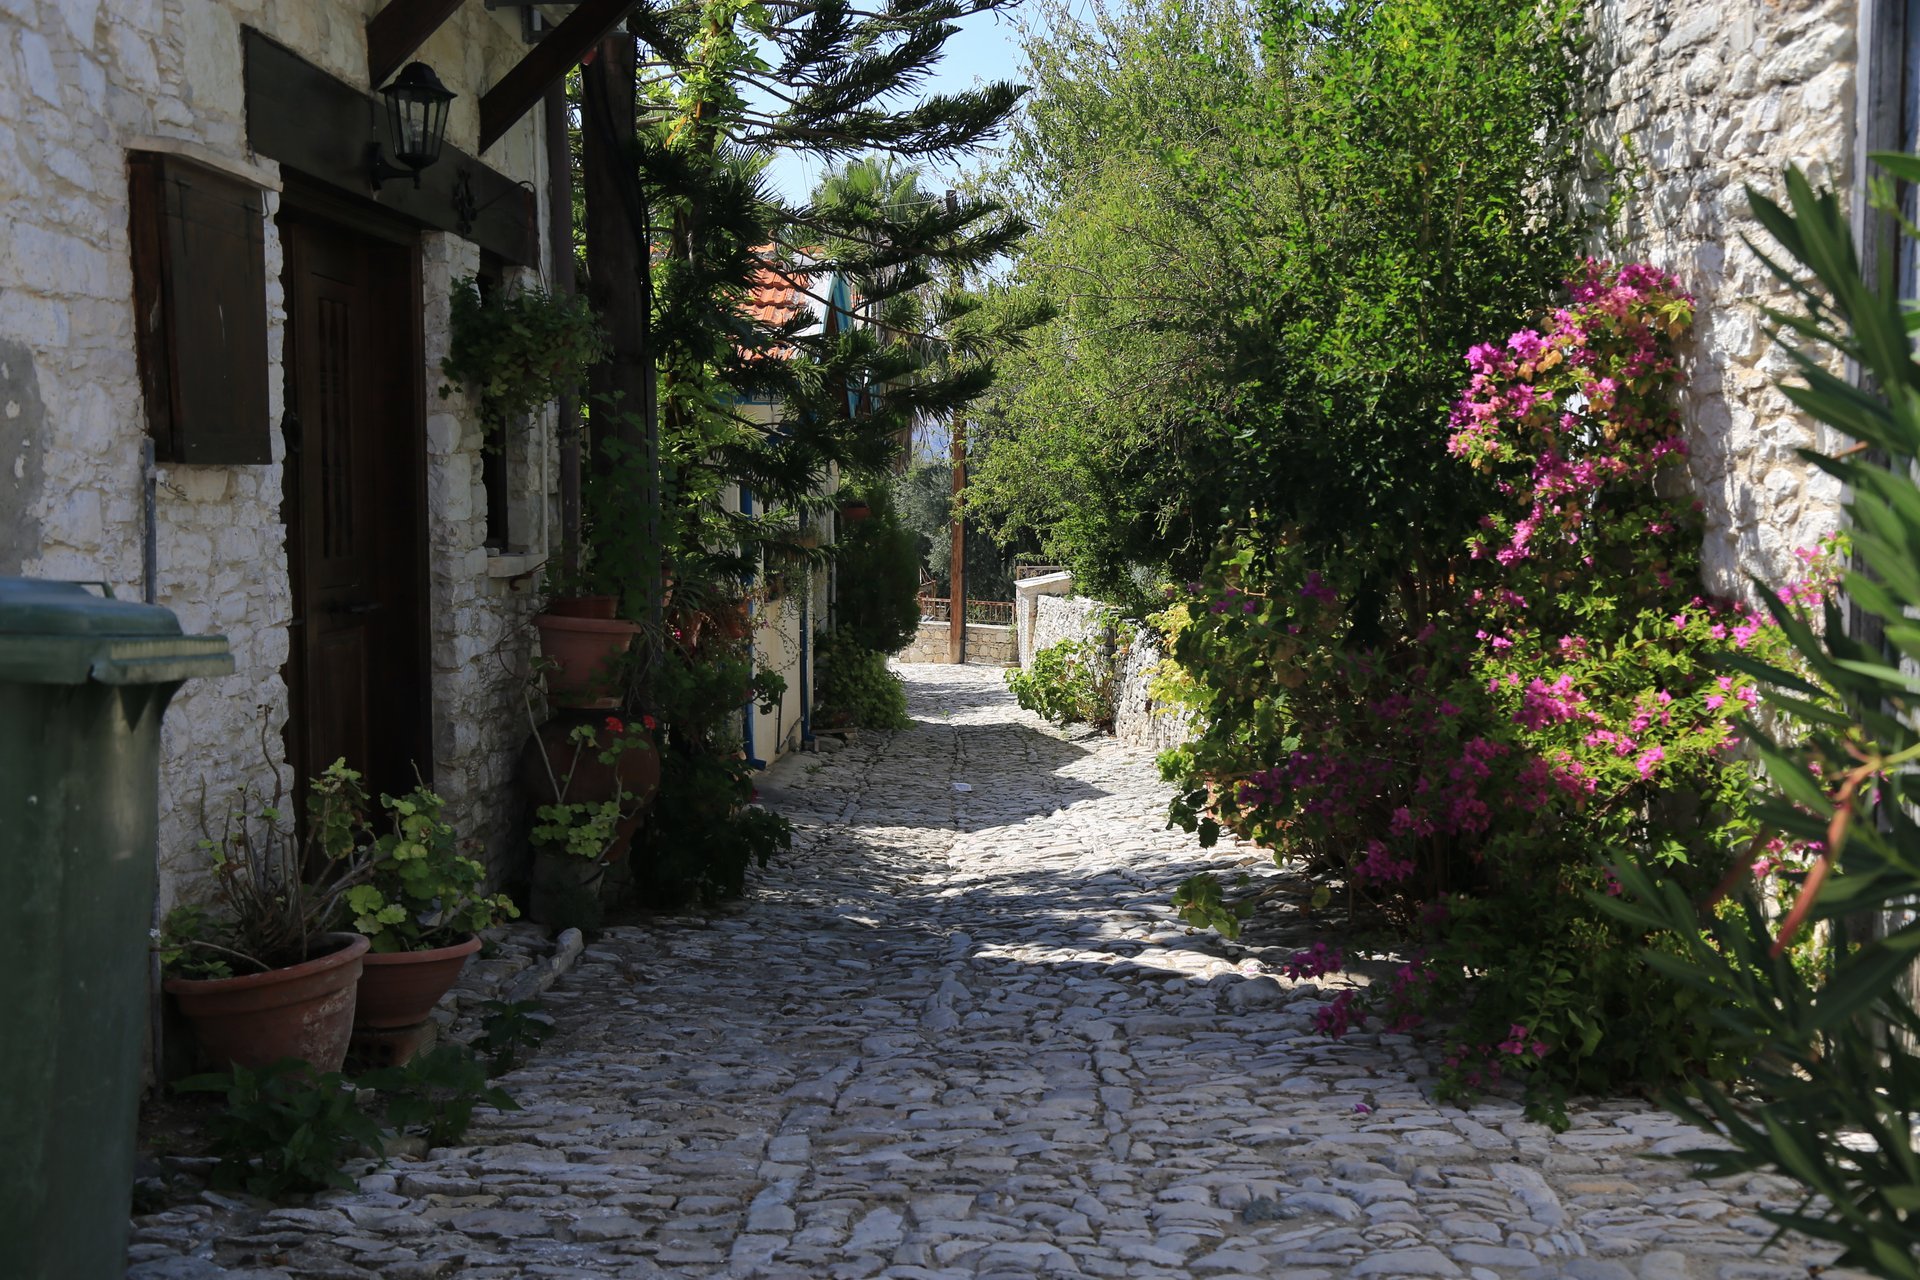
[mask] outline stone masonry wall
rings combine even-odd
[[[915,634],[898,654],[894,655],[896,661],[906,663],[944,663],[948,659],[950,626],[948,622],[922,619]]]
[[[1760,304],[1780,304],[1783,297],[1741,235],[1765,242],[1748,210],[1744,185],[1778,196],[1784,166],[1798,163],[1812,179],[1844,190],[1851,176],[1855,118],[1858,0],[1778,0],[1730,4],[1717,0],[1595,0],[1591,121],[1600,145],[1621,164],[1629,198],[1622,220],[1605,237],[1599,251],[1616,259],[1643,258],[1675,273],[1700,302],[1686,364],[1685,412],[1690,434],[1692,480],[1706,517],[1704,568],[1709,587],[1726,594],[1745,594],[1750,574],[1776,583],[1794,575],[1793,549],[1811,546],[1838,524],[1839,486],[1795,457],[1797,447],[1828,445],[1815,425],[1796,412],[1772,385],[1789,365],[1763,332]]]
[[[1009,666],[1017,665],[1017,649],[1013,627],[1004,625],[973,623],[966,623],[964,661],[973,665]]]
[[[1191,737],[1194,727],[1189,712],[1160,703],[1151,694],[1150,685],[1166,655],[1152,632],[1128,628],[1118,637],[1105,620],[1112,608],[1097,600],[1067,595],[1042,595],[1035,601],[1034,651],[1070,640],[1110,643],[1118,638],[1120,642],[1109,654],[1116,667],[1114,734],[1120,741],[1158,751],[1179,745]]]
[[[0,573],[109,581],[127,599],[141,595],[141,446],[146,430],[133,345],[126,151],[170,149],[250,178],[267,190],[269,406],[275,462],[258,466],[164,466],[157,505],[158,601],[176,610],[186,632],[225,632],[236,653],[235,675],[186,685],[165,721],[161,826],[163,898],[175,897],[195,862],[203,808],[213,823],[246,786],[269,791],[285,774],[280,741],[288,704],[282,677],[291,607],[282,522],[281,364],[285,319],[281,245],[273,223],[279,166],[246,153],[240,27],[249,24],[348,82],[365,89],[365,24],[381,0],[0,0]],[[473,245],[448,237],[425,237],[426,317],[436,778],[462,828],[502,853],[509,806],[503,784],[526,722],[514,703],[527,652],[528,582],[485,556],[476,422],[465,396],[439,400],[438,356],[444,350],[448,281],[478,265]],[[471,151],[477,146],[479,92],[523,55],[517,13],[466,4],[419,53],[455,91],[448,140]],[[548,454],[550,434],[542,423],[518,461],[527,549],[546,546],[551,465],[525,465]],[[534,186],[544,206],[544,153],[536,111],[484,156],[489,164]]]

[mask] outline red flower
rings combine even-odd
[[[645,729],[652,730],[657,728],[657,722],[655,718],[649,714],[642,714],[641,721]]]
[[[605,725],[608,730],[616,734],[624,733],[625,727],[622,721],[617,716],[608,716],[605,721]]]

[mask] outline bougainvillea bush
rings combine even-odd
[[[1639,953],[1669,944],[1592,906],[1587,893],[1616,891],[1608,866],[1629,855],[1661,867],[1681,890],[1705,898],[1757,830],[1748,802],[1752,779],[1732,726],[1757,699],[1752,678],[1725,664],[1730,654],[1777,660],[1784,648],[1779,628],[1743,604],[1704,596],[1698,576],[1699,520],[1684,488],[1685,443],[1674,407],[1675,343],[1691,325],[1693,301],[1673,278],[1650,267],[1588,263],[1559,308],[1498,344],[1475,345],[1444,447],[1459,465],[1483,473],[1495,495],[1467,546],[1409,574],[1395,600],[1358,600],[1339,563],[1312,564],[1289,542],[1225,546],[1202,580],[1175,590],[1174,654],[1205,732],[1162,762],[1182,790],[1171,816],[1210,843],[1223,823],[1300,864],[1360,910],[1380,913],[1414,939],[1412,958],[1390,982],[1343,996],[1321,1014],[1322,1028],[1337,1035],[1368,1017],[1403,1032],[1446,1010],[1445,1084],[1458,1093],[1520,1075],[1538,1115],[1557,1117],[1566,1092],[1730,1067],[1694,989],[1651,976]]]

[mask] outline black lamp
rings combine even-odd
[[[382,92],[387,104],[393,155],[399,166],[387,162],[377,141],[368,144],[368,172],[376,192],[387,179],[411,176],[415,187],[420,187],[420,172],[438,160],[444,140],[449,103],[456,97],[427,65],[418,61],[408,64]]]

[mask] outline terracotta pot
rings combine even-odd
[[[540,633],[542,653],[559,667],[547,673],[548,696],[559,705],[592,708],[611,708],[618,705],[616,659],[629,649],[640,625],[628,621],[558,616],[546,612],[533,619]]]
[[[547,925],[578,926],[581,915],[595,913],[607,869],[603,862],[542,850],[534,854],[527,913],[536,922]]]
[[[657,749],[627,748],[610,765],[601,761],[599,749],[583,748],[569,739],[570,732],[580,723],[599,725],[598,720],[558,715],[541,725],[536,735],[530,736],[521,754],[518,774],[525,794],[537,804],[556,804],[562,799],[555,791],[555,780],[567,788],[565,800],[570,803],[599,802],[615,798],[619,787],[624,787],[642,804],[651,799],[660,784],[661,764]]]
[[[870,518],[872,511],[870,504],[862,502],[843,504],[839,509],[842,520],[849,523],[856,523]]]
[[[544,612],[554,616],[608,620],[615,620],[618,601],[615,595],[591,595],[572,597],[555,597],[549,601]]]
[[[747,603],[743,600],[717,606],[710,614],[716,633],[725,639],[737,641],[746,637],[751,627],[751,617]]]
[[[442,948],[407,952],[378,953],[369,951],[363,958],[353,1025],[365,1028],[392,1028],[412,1026],[426,1020],[439,1000],[458,979],[469,957],[479,949],[482,940],[476,935],[463,942]]]
[[[357,985],[370,941],[360,934],[327,934],[322,940],[336,949],[300,964],[263,973],[220,979],[169,978],[163,983],[191,1024],[204,1056],[217,1067],[236,1066],[259,1067],[288,1057],[302,1059],[322,1073],[341,1069],[353,1025]]]

